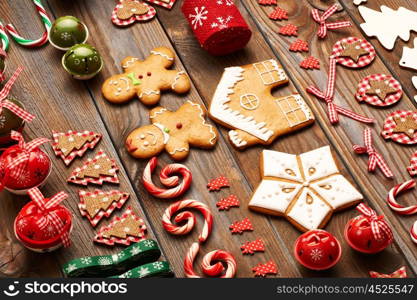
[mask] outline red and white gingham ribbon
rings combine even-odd
[[[391,229],[387,222],[384,220],[384,216],[377,216],[376,212],[374,210],[362,203],[355,208],[361,213],[361,214],[367,218],[371,226],[372,231],[376,240],[381,240],[384,238],[384,234],[388,238],[389,242],[393,240],[393,234]]]
[[[339,113],[345,116],[358,121],[365,123],[373,123],[374,121],[373,119],[365,117],[349,110],[344,108],[340,107],[333,103],[334,95],[335,91],[336,71],[336,65],[337,61],[335,57],[331,57],[330,60],[329,72],[329,76],[325,93],[324,93],[314,86],[307,87],[307,92],[311,93],[320,99],[325,101],[327,104],[328,114],[331,124],[337,124],[339,121]]]
[[[319,38],[325,38],[328,30],[331,30],[343,28],[351,26],[351,24],[349,21],[345,21],[330,23],[326,23],[326,20],[337,11],[339,7],[338,4],[334,4],[334,5],[330,7],[321,15],[320,14],[319,10],[315,9],[312,10],[312,16],[315,22],[319,23],[319,29],[317,34]]]
[[[21,133],[12,130],[11,135],[11,139],[18,141],[18,145],[23,151],[7,165],[7,169],[9,173],[12,178],[19,178],[25,169],[30,156],[30,152],[37,148],[41,145],[50,141],[46,138],[39,138],[35,139],[28,143],[25,142]]]
[[[371,172],[375,171],[376,167],[378,166],[387,178],[391,178],[394,176],[391,170],[383,158],[381,154],[377,152],[373,145],[372,136],[372,130],[368,128],[364,130],[363,137],[364,135],[364,142],[365,146],[354,145],[353,148],[354,152],[358,154],[362,154],[366,153],[369,155],[368,166],[368,170]]]
[[[24,68],[20,67],[19,67],[8,81],[0,92],[0,115],[1,113],[3,108],[7,108],[8,109],[13,113],[25,121],[29,122],[33,120],[35,116],[29,113],[15,104],[6,99],[13,85]]]
[[[51,211],[51,209],[56,207],[57,205],[68,197],[68,194],[62,191],[49,199],[45,199],[44,197],[38,188],[33,188],[28,191],[28,194],[30,197],[44,214],[44,216],[37,221],[37,224],[41,230],[44,230],[47,226],[52,225],[61,235],[61,239],[64,247],[70,247],[69,231],[63,232],[62,231],[65,225],[60,218],[55,212]]]

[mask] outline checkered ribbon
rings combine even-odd
[[[307,87],[307,92],[311,93],[320,99],[325,101],[327,104],[328,114],[331,124],[337,124],[339,121],[339,113],[345,116],[364,123],[373,123],[374,121],[373,119],[365,117],[349,110],[344,108],[340,107],[333,103],[334,95],[335,91],[336,71],[336,66],[337,60],[333,57],[330,58],[329,74],[329,78],[327,83],[327,87],[325,93],[324,93],[314,86]]]
[[[0,47],[0,57],[6,58],[7,56],[6,52],[4,51],[2,47]],[[4,79],[5,81],[4,71],[3,73],[0,69],[0,81],[1,83]]]
[[[321,15],[320,14],[318,9],[313,9],[312,12],[312,16],[315,22],[317,22],[320,26],[317,34],[319,38],[325,38],[328,30],[331,30],[343,28],[351,26],[351,24],[349,21],[345,21],[330,23],[326,23],[326,20],[337,11],[339,7],[338,4],[334,4],[334,5],[330,7]]]
[[[56,207],[61,202],[67,198],[68,194],[62,191],[51,198],[47,199],[46,200],[38,188],[33,188],[28,191],[28,194],[30,197],[44,214],[43,217],[38,220],[37,224],[42,231],[51,225],[55,228],[55,230],[61,234],[61,238],[64,248],[70,246],[69,231],[63,232],[62,231],[65,225],[60,218],[55,212],[51,211],[51,209]]]
[[[387,178],[392,178],[393,174],[386,162],[383,158],[382,155],[377,152],[373,145],[372,134],[372,130],[368,128],[364,130],[364,142],[365,146],[354,145],[353,148],[354,152],[358,154],[362,154],[367,153],[369,156],[368,166],[368,170],[371,172],[375,171],[376,167],[378,166]]]
[[[7,169],[9,173],[12,178],[19,178],[24,171],[28,162],[30,155],[30,153],[41,145],[50,141],[46,138],[39,138],[35,139],[28,143],[25,143],[23,137],[20,132],[15,131],[11,131],[11,139],[18,141],[18,145],[23,151],[18,155],[7,165]]]
[[[8,81],[0,92],[0,115],[1,113],[3,108],[7,108],[8,109],[13,113],[25,121],[29,122],[33,120],[35,116],[29,113],[15,104],[6,99],[13,85],[24,68],[20,67],[19,67]]]
[[[374,210],[362,203],[355,208],[365,217],[366,217],[371,226],[372,231],[375,238],[375,239],[379,241],[383,239],[385,234],[389,241],[393,241],[393,234],[391,229],[388,224],[384,219],[384,216],[377,216],[376,212]]]

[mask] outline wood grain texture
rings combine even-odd
[[[178,1],[172,10],[158,9],[158,19],[123,29],[111,25],[110,15],[116,1],[47,0],[48,9],[54,17],[72,14],[87,23],[91,36],[88,42],[96,47],[102,55],[105,63],[103,70],[96,78],[86,82],[72,80],[61,68],[60,61],[63,53],[49,46],[34,50],[27,50],[13,44],[10,52],[9,71],[19,64],[25,65],[27,70],[20,78],[13,91],[38,118],[25,129],[25,137],[50,136],[51,130],[88,129],[103,133],[103,140],[96,149],[104,149],[119,162],[121,182],[120,189],[132,193],[129,202],[146,220],[151,238],[155,235],[177,276],[183,277],[182,267],[184,255],[201,230],[202,218],[198,216],[198,224],[191,234],[183,237],[174,237],[163,230],[161,220],[163,212],[174,201],[152,198],[139,182],[147,161],[132,159],[124,148],[124,141],[129,132],[135,128],[149,123],[148,108],[135,99],[126,105],[114,105],[107,102],[100,93],[101,85],[107,77],[121,72],[120,61],[128,55],[145,58],[154,47],[167,46],[175,50],[177,58],[174,68],[187,71],[194,83],[190,93],[184,96],[164,92],[160,105],[175,110],[186,100],[192,100],[208,107],[224,68],[252,63],[276,57],[290,75],[292,83],[275,91],[273,95],[282,96],[298,91],[305,97],[316,116],[316,124],[299,132],[278,139],[268,149],[297,154],[330,144],[339,161],[342,173],[358,187],[372,206],[386,215],[395,230],[396,243],[378,255],[365,256],[351,250],[344,241],[343,230],[347,220],[358,214],[352,209],[335,214],[325,229],[335,234],[342,243],[344,254],[340,263],[334,269],[324,272],[311,272],[297,264],[292,255],[293,244],[300,232],[282,218],[274,218],[248,211],[247,204],[260,179],[258,159],[263,147],[254,147],[243,152],[236,151],[229,143],[226,129],[216,125],[220,132],[219,143],[213,151],[192,149],[189,157],[184,163],[193,171],[193,185],[184,197],[202,201],[210,207],[214,216],[214,230],[207,243],[203,246],[195,267],[198,273],[202,254],[217,249],[226,249],[235,255],[238,265],[237,277],[253,277],[251,267],[273,258],[278,264],[280,277],[367,277],[369,270],[389,272],[405,264],[412,276],[417,270],[415,247],[409,239],[407,231],[413,220],[394,215],[385,203],[386,192],[395,184],[408,178],[405,168],[414,149],[386,142],[377,136],[386,114],[398,108],[413,108],[412,101],[406,97],[395,107],[382,110],[359,104],[352,98],[360,79],[375,72],[384,72],[402,79],[403,74],[385,61],[395,61],[395,56],[379,57],[371,67],[361,70],[349,70],[338,66],[338,74],[336,102],[376,118],[375,143],[397,175],[395,180],[387,180],[378,172],[374,176],[366,172],[367,157],[356,157],[351,148],[354,143],[362,144],[362,131],[365,126],[342,116],[340,126],[329,125],[324,104],[306,94],[305,88],[313,83],[323,88],[327,79],[327,58],[335,41],[349,35],[360,36],[355,13],[348,3],[344,3],[346,9],[331,19],[350,19],[356,22],[352,28],[333,32],[323,41],[318,41],[315,35],[317,27],[310,15],[310,7],[307,1],[280,0],[278,4],[289,11],[290,21],[275,22],[268,19],[267,14],[273,8],[259,6],[255,0],[235,1],[255,34],[248,46],[237,53],[223,57],[213,57],[200,48],[180,10],[182,1]],[[64,183],[71,169],[83,161],[78,158],[68,170],[59,159],[53,159],[54,172],[43,192],[50,195],[64,189],[72,195],[66,203],[76,217],[73,235],[74,245],[69,249],[63,249],[51,254],[34,254],[21,247],[14,237],[11,225],[15,216],[26,200],[3,192],[0,207],[0,271],[3,276],[62,276],[60,265],[70,259],[82,256],[116,252],[117,250],[96,245],[91,242],[94,232],[87,220],[81,218],[77,207],[78,199],[76,186]],[[12,22],[30,36],[38,36],[42,29],[41,24],[33,20],[36,15],[30,2],[7,1],[0,4],[0,17]],[[297,66],[305,55],[287,51],[293,38],[278,36],[279,27],[288,23],[300,26],[299,37],[310,42],[311,54],[319,58],[322,66],[321,71],[305,71]],[[239,249],[241,244],[260,237],[267,243],[267,252],[243,257]],[[240,235],[231,235],[228,225],[249,216],[256,231]],[[241,200],[241,208],[219,213],[214,203],[233,193]],[[231,181],[231,188],[209,193],[206,187],[207,181],[220,175],[226,175]],[[158,162],[161,167],[172,162],[166,154],[162,154]],[[413,204],[412,192],[402,198],[403,203]],[[53,156],[51,149],[46,147],[49,155]],[[94,152],[90,152],[84,157],[92,157]],[[106,219],[98,225],[108,224]],[[115,186],[105,185],[106,190]]]

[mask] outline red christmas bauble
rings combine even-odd
[[[8,169],[9,163],[13,161],[17,156],[23,152],[22,148],[17,145],[8,148],[0,157],[0,179],[7,188],[14,190],[23,190],[38,186],[46,180],[50,172],[51,166],[51,162],[49,156],[44,152],[38,148],[36,148],[29,153],[29,159],[25,166],[21,176],[14,178],[10,173]]]
[[[342,251],[339,241],[331,234],[323,230],[311,230],[301,235],[296,241],[294,247],[294,253],[298,262],[307,268],[314,270],[325,270],[330,268],[337,264],[341,257]]]
[[[72,215],[66,207],[59,205],[53,207],[46,211],[42,210],[32,201],[31,201],[22,208],[15,220],[14,227],[16,237],[28,248],[35,251],[42,252],[52,251],[60,247],[62,244],[61,236],[65,233],[70,231],[72,226]],[[64,225],[64,227],[59,231],[52,223],[42,229],[40,227],[38,221],[47,217],[47,214],[53,212],[60,218]]]
[[[350,220],[345,227],[345,231],[344,235],[347,242],[351,247],[357,251],[364,253],[371,254],[377,253],[385,249],[392,242],[385,234],[383,240],[376,240],[372,231],[371,224],[365,216],[360,215]]]

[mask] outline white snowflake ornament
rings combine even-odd
[[[203,26],[204,21],[207,20],[208,16],[207,18],[208,10],[203,6],[201,7],[196,7],[194,8],[195,14],[191,14],[188,16],[192,19],[191,24],[193,25],[194,29],[197,29],[199,27]]]
[[[305,231],[324,227],[334,211],[340,210],[357,204],[363,197],[347,180],[338,170],[329,146],[327,146],[299,155],[295,155],[267,150],[263,150],[261,161],[261,175],[263,179],[254,194],[249,204],[250,209],[271,215],[284,216],[300,230]]]

